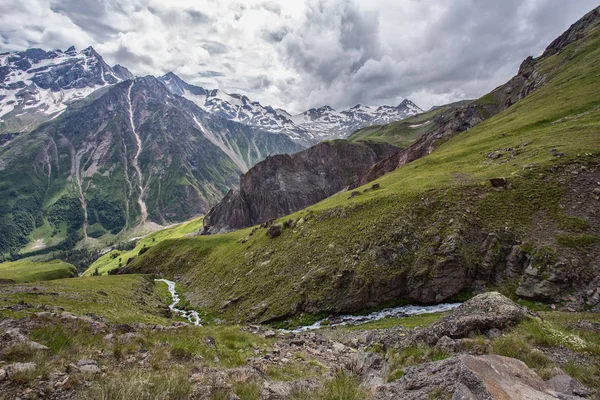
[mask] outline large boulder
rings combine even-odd
[[[441,338],[445,336],[453,339],[466,337],[473,333],[485,333],[493,329],[503,330],[519,323],[524,319],[534,317],[528,309],[518,305],[498,292],[488,292],[476,296],[456,308],[452,314],[438,321],[431,326],[415,332],[412,337],[414,341],[422,341],[433,346]]]
[[[572,392],[568,393],[559,392],[555,389],[562,386],[550,384],[544,381],[521,361],[516,359],[495,355],[476,356],[468,355],[461,355],[444,360],[423,364],[413,367],[407,368],[403,377],[395,382],[379,386],[375,391],[374,399],[378,400],[389,399],[424,399],[431,398],[436,395],[440,398],[451,398],[455,400],[491,400],[495,399],[528,400],[583,399]]]

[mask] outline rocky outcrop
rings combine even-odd
[[[578,21],[571,25],[569,29],[551,43],[545,50],[542,56],[545,57],[558,53],[566,46],[584,37],[586,32],[600,25],[600,7],[598,7],[588,13]]]
[[[484,333],[494,329],[502,330],[514,326],[524,319],[532,317],[531,312],[525,308],[518,305],[498,292],[488,292],[476,296],[458,307],[452,314],[435,323],[431,326],[417,332],[414,336],[414,340],[423,341],[433,345],[437,343],[439,339],[445,336],[452,338],[463,338],[472,333]]]
[[[437,394],[438,398],[450,398],[457,400],[483,399],[487,400],[498,399],[526,400],[533,399],[545,400],[566,399],[580,399],[584,398],[574,393],[573,389],[582,391],[577,382],[567,376],[569,382],[545,382],[532,370],[521,361],[516,359],[495,355],[474,356],[470,355],[460,355],[445,360],[427,363],[407,368],[403,377],[395,382],[377,387],[374,399],[380,400],[387,399],[422,399],[433,398]],[[560,393],[557,389],[566,391]]]
[[[456,108],[454,113],[444,117],[439,117],[435,122],[437,128],[423,136],[416,142],[407,148],[400,151],[389,158],[377,164],[359,181],[360,185],[367,183],[410,162],[430,154],[438,144],[460,133],[468,130],[485,120],[494,116],[507,109],[513,104],[531,93],[544,84],[547,78],[536,69],[536,64],[548,57],[560,52],[564,47],[584,37],[586,32],[588,32],[600,23],[600,6],[574,24],[564,33],[549,45],[541,56],[537,58],[529,57],[523,61],[516,76],[481,99],[477,100]]]
[[[258,164],[240,178],[239,188],[231,190],[220,203],[213,207],[204,220],[204,234],[210,234],[224,232],[259,224],[273,218],[277,218],[309,206],[350,186],[356,185],[357,179],[376,163],[398,151],[397,147],[388,144],[364,142],[353,143],[345,140],[336,140],[319,144],[297,154],[273,156]]]
[[[467,338],[476,334],[485,334],[489,336],[496,336],[502,332],[516,325],[525,319],[537,317],[525,307],[520,306],[498,292],[487,292],[478,295],[457,307],[452,313],[428,327],[412,331],[407,334],[399,335],[391,330],[386,334],[379,337],[374,337],[369,341],[378,343],[387,348],[403,348],[423,343],[453,352],[462,345],[459,339]]]

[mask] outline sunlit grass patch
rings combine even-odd
[[[0,282],[5,281],[9,281],[17,283],[44,281],[67,278],[78,276],[75,266],[60,260],[53,260],[44,262],[38,261],[33,261],[29,259],[25,259],[17,261],[0,263]]]

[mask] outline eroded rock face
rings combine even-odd
[[[346,188],[355,185],[358,179],[376,163],[398,151],[397,147],[387,144],[377,144],[365,142],[354,143],[344,140],[337,140],[329,142],[324,142],[302,152],[291,155],[280,155],[268,158],[240,177],[239,189],[231,190],[220,203],[215,206],[204,219],[204,234],[220,233],[259,224],[273,218],[277,218],[309,206]]]
[[[404,376],[395,382],[378,387],[374,398],[378,400],[389,399],[427,399],[436,394],[444,398],[451,398],[455,400],[490,400],[497,399],[526,400],[536,399],[547,400],[560,398],[567,399],[583,399],[573,393],[572,387],[577,384],[572,383],[561,385],[552,384],[544,381],[521,361],[516,359],[495,355],[476,356],[468,355],[460,355],[445,360],[423,364],[413,367],[407,368]],[[568,389],[569,393],[559,393],[556,389],[564,388]]]

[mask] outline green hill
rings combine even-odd
[[[75,266],[60,260],[53,260],[45,262],[38,262],[26,259],[17,261],[0,263],[0,282],[11,282],[18,283],[43,281],[74,277],[78,275]]]
[[[82,275],[86,276],[90,276],[94,274],[105,274],[109,271],[127,263],[129,259],[133,259],[146,248],[154,245],[164,240],[179,238],[197,232],[202,226],[203,217],[198,217],[187,222],[180,224],[154,232],[140,239],[136,244],[135,248],[128,250],[119,250],[115,249],[110,251],[103,255],[90,266]]]
[[[124,276],[83,277],[71,279],[58,279],[52,281],[0,286],[3,295],[0,299],[1,317],[8,317],[19,318],[29,315],[33,312],[44,310],[60,310],[59,306],[64,310],[81,316],[91,313],[97,316],[104,316],[109,322],[123,323],[146,322],[168,324],[172,322],[169,318],[170,314],[155,289],[155,283],[148,277],[134,275]],[[32,306],[24,310],[4,308],[8,305],[14,305],[21,302]]]

